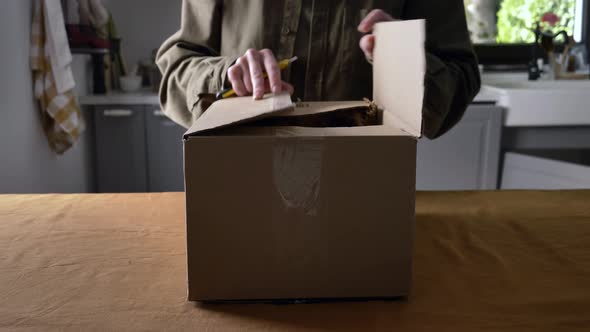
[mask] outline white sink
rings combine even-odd
[[[529,81],[526,76],[526,74],[519,73],[517,74],[484,74],[483,79],[483,83],[486,85],[507,89],[590,89],[590,80],[545,80]]]
[[[483,79],[484,88],[494,91],[498,95],[497,103],[507,109],[505,121],[505,126],[571,126],[590,125],[590,80],[576,81],[567,81],[563,80],[555,81],[544,80],[534,81],[528,81],[526,74],[520,73],[518,74],[484,74]]]

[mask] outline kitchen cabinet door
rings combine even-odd
[[[497,189],[498,183],[498,171],[500,155],[500,149],[503,109],[492,105],[471,105],[467,111],[460,123],[448,133],[435,140],[421,139],[418,145],[417,168],[417,190],[480,190]]]
[[[145,129],[144,111],[142,106],[95,106],[95,115],[96,182],[98,192],[105,193],[134,192],[148,192],[146,158]]]
[[[510,152],[506,152],[504,159],[501,188],[508,190],[522,189],[531,190],[555,190],[578,189],[590,189],[590,166],[545,158],[518,153]]]
[[[159,106],[147,106],[146,112],[147,144],[148,174],[148,183],[150,192],[184,191],[183,168],[183,146],[182,139],[183,135],[186,130],[169,119],[164,115]]]

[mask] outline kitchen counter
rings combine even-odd
[[[507,109],[503,126],[512,127],[581,126],[590,126],[590,111],[586,105],[590,105],[590,81],[542,81],[528,82],[525,73],[483,74],[481,90],[474,100],[474,104],[496,104]],[[158,94],[150,90],[133,93],[114,92],[106,95],[90,95],[80,97],[80,104],[84,106],[115,105],[121,106],[128,105],[159,105],[159,99]]]
[[[103,95],[92,95],[80,96],[79,101],[82,106],[114,105],[159,105],[159,95],[151,90],[140,90],[142,91],[130,93],[118,92],[113,92]]]
[[[93,95],[81,96],[79,99],[80,104],[84,106],[99,105],[159,105],[159,98],[158,94],[150,90],[145,90],[133,93],[115,92],[104,95]],[[474,103],[494,103],[499,99],[499,94],[497,90],[483,85],[480,92],[475,98]]]
[[[545,81],[529,82],[524,73],[487,74],[483,75],[483,86],[461,122],[448,134],[434,141],[420,140],[418,153],[417,188],[432,190],[463,190],[496,189],[504,171],[500,171],[503,151],[590,149],[590,89],[590,81]],[[97,157],[103,170],[96,180],[102,191],[149,191],[182,190],[182,146],[177,142],[185,130],[165,117],[160,109],[158,95],[150,90],[136,93],[116,93],[100,96],[86,96],[79,99],[84,106],[92,106],[97,145],[104,154]],[[570,182],[580,182],[578,178],[588,177],[587,172],[564,185],[563,179],[569,172],[566,167],[557,171],[549,166],[554,175],[542,180],[536,179],[533,188],[570,188]],[[125,165],[143,165],[146,159],[150,162],[139,173],[137,167],[127,168],[123,182],[116,175],[120,170],[120,160],[126,161]],[[113,151],[117,151],[117,158],[112,158]],[[535,174],[541,174],[535,164]],[[175,174],[171,178],[161,174]],[[461,156],[461,158],[448,158],[448,156]],[[517,188],[504,183],[509,188]]]
[[[500,96],[499,92],[495,89],[491,87],[484,85],[482,85],[478,94],[474,99],[473,103],[489,103],[496,104]]]
[[[548,80],[528,81],[526,73],[500,73],[496,74],[484,74],[483,79],[483,88],[496,96],[497,105],[504,107],[506,111],[504,122],[504,126],[509,127],[559,127],[590,126],[590,93],[590,80],[571,81],[563,80]]]

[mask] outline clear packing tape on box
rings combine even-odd
[[[277,192],[283,202],[286,209],[295,209],[299,210],[308,216],[317,216],[319,208],[319,198],[321,186],[321,178],[323,159],[323,152],[324,146],[320,140],[316,139],[310,139],[291,142],[286,141],[276,145],[273,149],[273,179]]]

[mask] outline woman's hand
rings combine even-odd
[[[292,94],[294,90],[293,86],[281,80],[281,72],[277,61],[272,51],[268,49],[259,50],[253,49],[249,49],[245,54],[237,59],[235,64],[228,69],[228,79],[237,95],[242,96],[253,95],[254,99],[261,99],[266,92],[279,93],[283,91],[288,91]],[[263,77],[267,72],[268,78]]]
[[[373,52],[375,44],[375,37],[372,33],[375,24],[381,22],[394,21],[395,19],[383,10],[379,9],[375,9],[370,12],[361,22],[358,27],[358,31],[367,34],[360,41],[360,49],[364,52],[365,56],[369,61],[373,61]]]

